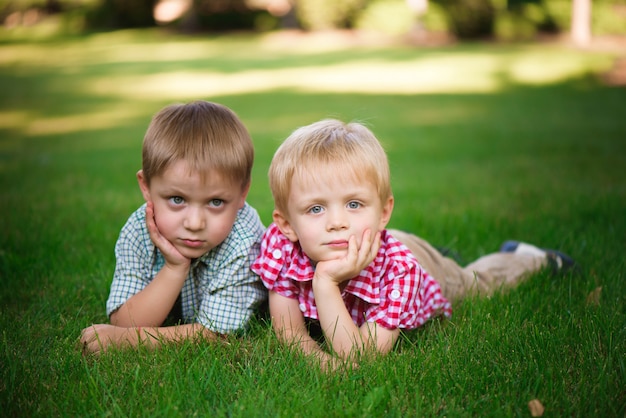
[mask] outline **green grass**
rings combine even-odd
[[[463,45],[425,49],[401,46],[384,48],[307,45],[286,46],[274,37],[222,36],[186,38],[162,33],[125,31],[69,39],[13,40],[5,34],[0,43],[0,271],[2,282],[0,320],[0,407],[4,416],[393,416],[529,416],[528,401],[538,398],[546,408],[545,416],[624,416],[626,412],[626,284],[624,254],[626,250],[626,89],[601,85],[596,74],[609,68],[614,57],[607,53],[577,51],[554,45]],[[114,267],[113,247],[119,230],[131,212],[142,203],[134,175],[139,168],[141,140],[151,116],[164,105],[198,98],[219,101],[236,111],[252,133],[257,152],[250,202],[268,224],[273,208],[265,175],[276,146],[296,127],[326,117],[366,121],[388,149],[397,203],[390,226],[412,231],[434,243],[457,250],[466,261],[497,249],[504,239],[520,239],[567,251],[581,264],[580,276],[553,277],[542,272],[513,292],[457,305],[451,321],[436,321],[403,337],[398,349],[385,358],[364,361],[360,368],[325,375],[298,355],[278,346],[267,323],[255,323],[249,337],[224,344],[173,344],[156,351],[114,351],[100,358],[83,358],[76,344],[82,327],[107,320],[104,307]],[[588,294],[602,286],[599,303],[588,303]]]

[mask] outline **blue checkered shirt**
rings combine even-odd
[[[255,209],[247,204],[239,211],[231,232],[223,242],[201,257],[192,261],[189,274],[181,290],[181,299],[183,320],[187,323],[197,322],[218,333],[228,333],[243,329],[253,314],[256,307],[267,298],[267,292],[256,274],[249,269],[258,255],[264,227]],[[164,257],[151,241],[146,225],[144,204],[132,214],[121,231],[115,248],[116,266],[110,293],[106,307],[109,316],[118,309],[132,296],[145,288],[165,264]]]

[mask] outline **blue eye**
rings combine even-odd
[[[312,207],[309,210],[310,213],[315,214],[321,213],[323,209],[321,206],[317,205]]]
[[[351,209],[357,209],[362,206],[361,205],[359,202],[355,201],[352,201],[348,203],[348,208]]]
[[[224,203],[225,202],[221,199],[212,199],[209,204],[214,207],[219,207],[223,205]]]
[[[182,197],[178,196],[173,196],[169,198],[170,202],[174,204],[175,205],[180,205],[184,203],[184,199]]]

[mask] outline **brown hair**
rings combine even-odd
[[[386,154],[379,141],[369,129],[363,125],[355,122],[347,124],[333,119],[327,119],[296,129],[279,147],[272,160],[268,175],[276,209],[284,214],[288,214],[287,203],[291,189],[292,178],[297,175],[302,175],[312,179],[332,179],[342,175],[358,180],[364,179],[371,182],[376,188],[382,203],[392,195],[390,180],[390,172]]]
[[[144,137],[142,155],[142,168],[147,184],[155,176],[162,174],[172,163],[183,160],[188,164],[190,170],[204,175],[211,170],[217,170],[225,179],[241,183],[243,188],[249,183],[254,156],[253,145],[248,131],[235,113],[225,106],[207,101],[195,101],[187,104],[175,104],[165,107],[154,116]]]

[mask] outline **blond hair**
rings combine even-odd
[[[273,157],[268,174],[270,186],[274,200],[276,209],[285,214],[288,213],[287,202],[291,191],[292,177],[300,176],[311,181],[328,180],[332,181],[340,177],[347,177],[353,180],[368,181],[375,187],[382,203],[386,201],[392,194],[390,182],[390,172],[386,154],[379,141],[369,129],[360,123],[346,123],[332,119],[325,119],[295,130],[280,146]]]
[[[196,101],[186,104],[175,104],[165,107],[154,116],[144,137],[142,155],[142,168],[147,184],[154,177],[160,175],[173,163],[183,160],[187,163],[190,171],[199,173],[204,176],[211,170],[216,170],[226,181],[241,182],[243,188],[249,183],[254,156],[253,145],[248,131],[235,113],[225,106],[207,101]]]

